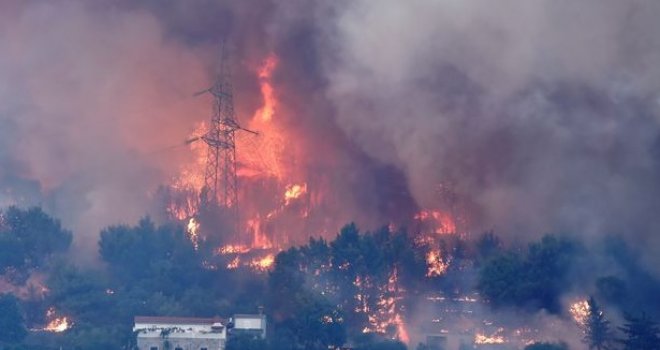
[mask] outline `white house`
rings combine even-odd
[[[266,337],[267,324],[266,320],[266,316],[263,314],[235,314],[232,320],[233,324],[233,328],[231,330],[232,334],[247,333],[261,337],[262,339]]]
[[[154,317],[136,316],[133,330],[137,336],[137,345],[139,350],[224,350],[227,337],[226,322],[219,318],[200,318],[178,317]]]

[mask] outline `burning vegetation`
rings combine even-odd
[[[340,219],[326,214],[329,202],[336,200],[331,188],[327,187],[323,174],[313,174],[306,172],[301,163],[291,161],[300,151],[295,145],[284,141],[293,137],[280,120],[278,94],[272,79],[279,61],[275,54],[270,54],[259,67],[253,69],[257,76],[263,102],[251,118],[245,121],[248,129],[256,133],[238,134],[236,139],[238,192],[240,214],[235,217],[225,215],[233,208],[215,207],[204,201],[205,181],[204,177],[209,155],[214,150],[200,142],[205,137],[207,126],[203,123],[195,130],[187,142],[193,155],[193,162],[184,166],[165,191],[166,211],[170,220],[186,223],[188,236],[196,250],[201,240],[208,240],[222,244],[216,251],[230,260],[223,265],[229,268],[247,267],[260,271],[266,271],[272,264],[276,253],[293,245],[305,242],[308,237],[320,236],[325,237],[337,231],[343,223]],[[429,278],[442,275],[447,268],[450,257],[443,257],[437,239],[443,235],[459,234],[454,216],[439,210],[423,210],[392,226],[412,224],[416,227],[421,245],[428,245],[427,261]],[[224,232],[217,232],[217,218],[224,222],[219,225],[225,228]],[[264,192],[271,195],[264,198]]]
[[[133,344],[127,321],[138,315],[210,317],[263,310],[270,321],[268,340],[253,347],[271,350],[305,350],[398,348],[441,349],[562,349],[584,345],[593,349],[647,349],[659,345],[660,285],[657,268],[660,195],[660,132],[655,68],[658,7],[651,2],[608,3],[595,10],[578,0],[573,4],[512,2],[495,8],[465,0],[454,6],[432,2],[346,2],[200,1],[183,9],[175,2],[115,0],[103,5],[74,0],[58,5],[10,0],[0,4],[0,204],[9,206],[0,213],[0,348],[79,349],[130,349]],[[232,33],[231,54],[213,58],[218,38]],[[45,207],[25,209],[12,204],[39,204]],[[61,217],[76,236],[51,215]]]
[[[73,324],[67,316],[57,316],[56,312],[54,307],[50,307],[46,313],[46,319],[48,320],[48,324],[43,328],[44,331],[57,333],[64,332],[71,328]]]

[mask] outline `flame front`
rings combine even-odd
[[[199,224],[195,219],[193,216],[191,219],[190,217],[187,227],[187,233],[189,238],[192,243],[195,250],[199,249],[199,229],[200,225]]]
[[[294,200],[300,198],[300,196],[306,193],[307,191],[307,185],[308,184],[305,183],[301,184],[296,184],[288,185],[284,194],[284,197],[285,205],[289,205],[293,199]]]
[[[46,318],[50,320],[46,326],[43,330],[49,332],[57,332],[55,333],[63,332],[71,328],[73,324],[70,319],[66,316],[56,317],[56,312],[54,307],[50,307],[46,313]]]
[[[574,320],[579,326],[584,327],[587,323],[589,316],[590,312],[590,308],[587,300],[580,300],[575,302],[570,305],[569,311]]]
[[[343,211],[341,202],[331,187],[333,182],[317,171],[310,171],[304,162],[310,157],[309,150],[294,141],[300,138],[285,115],[287,106],[280,103],[278,99],[282,96],[273,78],[278,69],[278,58],[273,53],[264,59],[259,66],[251,68],[258,79],[263,104],[248,118],[236,117],[242,127],[259,133],[236,132],[236,171],[238,178],[239,223],[231,225],[233,232],[207,232],[209,226],[206,221],[209,216],[205,208],[201,208],[200,194],[204,184],[207,145],[200,138],[206,133],[207,125],[203,123],[198,124],[187,142],[192,154],[191,160],[181,168],[169,187],[167,212],[171,218],[187,226],[187,234],[196,250],[202,242],[210,242],[209,235],[219,235],[224,246],[215,249],[219,255],[233,254],[240,255],[239,263],[234,255],[220,265],[235,268],[246,266],[259,270],[271,265],[264,263],[250,263],[258,254],[262,259],[292,245],[306,242],[309,236],[325,236],[338,231],[343,224],[355,219],[352,212]],[[436,241],[439,235],[457,233],[456,225],[448,213],[438,210],[424,209],[412,219],[421,225],[429,227],[425,232],[429,237],[433,251],[427,255],[428,271],[427,276],[436,277],[444,274],[450,262],[440,251]],[[266,252],[250,253],[260,250],[270,250]]]
[[[249,264],[249,266],[256,270],[262,271],[266,271],[270,269],[270,268],[273,264],[275,260],[275,256],[271,253],[272,254],[267,254],[266,256],[253,259]]]
[[[258,72],[261,93],[264,100],[264,105],[256,112],[256,116],[264,122],[269,122],[272,118],[275,112],[277,101],[274,94],[274,89],[271,81],[273,72],[277,64],[277,59],[274,55],[270,55],[264,62]]]
[[[453,217],[448,213],[443,211],[435,210],[422,210],[413,217],[420,222],[425,223],[431,225],[433,233],[442,234],[449,234],[456,233],[457,229],[455,221]]]
[[[506,340],[503,335],[498,334],[504,330],[501,327],[495,334],[491,335],[486,335],[482,333],[477,333],[475,336],[474,343],[482,345],[487,344],[502,344],[506,342]]]
[[[436,277],[444,275],[449,267],[450,259],[444,260],[443,259],[439,250],[430,250],[426,256],[426,260],[428,268],[426,275],[428,277]]]
[[[409,337],[402,314],[401,300],[403,299],[405,290],[399,286],[397,269],[395,267],[391,273],[385,286],[378,288],[378,298],[374,311],[369,306],[369,296],[368,291],[372,286],[370,279],[357,277],[353,284],[358,288],[358,294],[354,297],[358,303],[355,309],[355,312],[367,314],[368,325],[363,328],[363,333],[377,333],[387,335],[390,329],[394,328],[394,334],[389,334],[393,339],[397,339],[405,343],[409,343]]]

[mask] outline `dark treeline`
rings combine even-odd
[[[585,343],[591,349],[657,349],[659,331],[655,321],[660,317],[657,297],[660,284],[635,257],[636,253],[619,238],[607,238],[597,247],[560,235],[548,235],[526,246],[506,245],[492,231],[468,240],[456,235],[445,235],[436,243],[441,256],[451,263],[440,277],[427,277],[426,253],[431,248],[405,231],[391,232],[387,227],[371,232],[362,232],[353,224],[345,226],[332,241],[311,238],[308,244],[279,252],[269,273],[255,272],[244,267],[233,270],[226,269],[227,258],[213,254],[215,246],[203,241],[195,248],[180,225],[171,224],[159,226],[146,217],[134,226],[113,226],[102,230],[98,246],[101,265],[81,268],[70,262],[72,234],[39,208],[23,209],[11,207],[2,212],[0,226],[0,270],[4,283],[18,288],[0,296],[0,349],[133,349],[132,318],[137,315],[227,317],[235,313],[254,313],[262,306],[270,321],[268,341],[246,337],[230,338],[228,350],[247,349],[298,350],[324,349],[349,345],[357,349],[405,349],[404,344],[389,339],[401,335],[395,324],[377,330],[383,334],[363,333],[364,328],[375,327],[370,317],[384,299],[396,300],[392,310],[406,318],[415,298],[431,291],[448,295],[478,292],[492,309],[512,309],[532,314],[541,310],[569,319],[561,298],[573,292],[589,293],[590,314],[582,328]],[[73,323],[72,328],[60,334],[40,331],[48,321],[48,310],[54,310],[56,316],[68,316]],[[528,349],[565,349],[565,344],[538,343]],[[623,314],[625,321],[614,323],[608,315]],[[606,269],[592,261],[609,261]],[[601,259],[591,259],[596,253]]]

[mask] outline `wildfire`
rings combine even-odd
[[[368,325],[363,329],[363,333],[371,333],[388,334],[388,331],[393,328],[396,334],[389,334],[393,339],[397,339],[405,343],[409,343],[410,339],[401,313],[402,309],[400,305],[400,301],[403,297],[404,290],[398,285],[398,273],[396,268],[394,268],[388,279],[387,284],[380,288],[375,310],[371,310],[367,298],[367,293],[361,292],[356,295],[356,299],[359,303],[355,310],[357,312],[367,313]],[[363,291],[370,287],[370,281],[357,278],[354,282],[358,289]]]
[[[481,333],[477,333],[474,340],[475,344],[502,344],[506,342],[504,336],[495,334],[489,336]]]
[[[262,230],[262,220],[258,213],[256,217],[247,221],[248,231],[252,233],[252,248],[268,249],[273,248],[273,243],[269,238]]]
[[[231,262],[227,264],[227,269],[237,269],[240,265],[240,257],[236,256]]]
[[[270,269],[274,262],[275,258],[274,254],[271,253],[263,257],[256,258],[252,260],[249,264],[249,266],[255,270],[260,271],[266,271]]]
[[[265,60],[263,65],[260,68],[258,72],[261,93],[264,100],[264,105],[256,112],[255,116],[261,119],[262,121],[267,122],[271,120],[275,111],[277,101],[274,94],[274,90],[272,84],[272,74],[277,64],[277,59],[273,54]]]
[[[255,271],[259,272],[263,272],[267,271],[271,268],[274,263],[275,259],[275,255],[272,253],[266,254],[268,255],[253,258],[249,261],[242,264],[242,261],[240,256],[235,257],[226,265],[227,269],[236,269],[241,266],[245,266]]]
[[[49,322],[47,326],[43,329],[46,331],[53,332],[63,332],[67,330],[71,327],[71,325],[67,317],[59,317],[61,318],[56,318]]]
[[[443,260],[439,250],[430,250],[426,256],[426,260],[428,268],[426,275],[428,277],[437,277],[443,275],[447,270],[449,266],[450,259]]]
[[[195,250],[199,249],[199,230],[200,224],[196,221],[194,217],[190,217],[187,227],[187,233],[189,238],[192,243]]]
[[[307,185],[308,184],[305,183],[301,184],[296,184],[288,185],[284,194],[285,205],[289,205],[292,200],[299,198],[299,197],[307,192]]]
[[[323,196],[317,185],[311,191],[297,164],[297,159],[304,156],[304,150],[296,148],[290,141],[291,132],[280,116],[281,111],[278,100],[278,94],[273,80],[278,64],[277,56],[271,54],[265,58],[259,66],[252,68],[258,79],[263,104],[249,117],[236,115],[238,123],[247,129],[257,131],[258,135],[242,132],[236,133],[236,171],[239,183],[240,221],[237,226],[241,240],[224,241],[227,245],[215,249],[218,255],[246,254],[255,249],[275,249],[296,242],[289,236],[304,228],[309,233],[305,220],[313,213],[311,209],[313,202],[316,206]],[[191,161],[182,167],[167,189],[168,204],[166,209],[170,217],[186,225],[186,233],[197,250],[202,238],[210,234],[200,230],[207,226],[205,221],[200,225],[200,213],[200,193],[203,189],[207,158],[207,145],[199,139],[208,131],[208,124],[199,123],[186,142],[192,154]],[[252,264],[249,257],[240,256],[243,261],[230,261],[228,268],[237,268],[241,265],[262,269],[269,267],[267,260]]]
[[[250,251],[250,247],[243,245],[225,245],[217,250],[217,253],[221,255],[232,254],[244,254]]]
[[[57,333],[66,331],[66,330],[70,329],[73,324],[69,319],[69,318],[65,316],[61,317],[56,317],[56,312],[54,308],[50,307],[46,313],[47,319],[51,319],[43,330],[50,332],[57,332]]]
[[[238,157],[242,165],[238,170],[239,176],[248,177],[273,177],[283,181],[286,177],[286,162],[290,161],[290,155],[285,156],[285,132],[274,121],[274,117],[277,110],[277,101],[272,81],[272,74],[277,66],[277,57],[271,54],[257,70],[261,92],[263,100],[263,104],[255,113],[249,121],[248,125],[250,129],[259,131],[260,135],[256,138],[251,135],[239,134],[237,140],[238,145],[237,149]]]
[[[422,210],[414,216],[414,219],[419,221],[423,223],[427,223],[433,226],[434,233],[443,234],[451,234],[457,232],[456,224],[453,218],[447,213],[442,211],[434,210]]]
[[[570,306],[569,310],[574,320],[579,326],[584,327],[586,324],[589,316],[590,310],[589,304],[588,304],[587,300],[580,300],[575,302]]]

